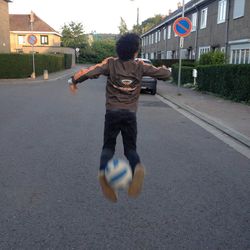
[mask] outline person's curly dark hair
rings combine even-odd
[[[116,44],[116,51],[119,58],[120,59],[124,61],[127,61],[133,59],[136,52],[138,52],[140,48],[140,38],[137,34],[133,33],[126,33],[120,37]]]

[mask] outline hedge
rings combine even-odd
[[[181,68],[181,85],[188,83],[193,83],[194,79],[192,75],[193,69],[195,67],[183,66]],[[172,66],[172,72],[173,82],[177,83],[178,82],[178,78],[179,66],[176,64]]]
[[[175,64],[179,63],[179,59],[151,59],[152,62],[155,67],[156,65],[156,67],[164,65],[168,67],[172,67]],[[194,66],[195,62],[195,60],[182,60],[182,65],[185,66]]]
[[[70,69],[72,65],[72,54],[64,54],[64,57],[65,69]]]
[[[250,65],[246,64],[236,65],[213,65],[199,66],[197,67],[198,73],[197,82],[199,90],[211,92],[225,97],[233,100],[238,101],[250,102]]]
[[[0,54],[0,78],[23,78],[30,77],[33,70],[32,63],[32,54]],[[39,54],[35,54],[35,61],[36,75],[42,75],[45,69],[49,72],[54,72],[62,70],[69,67],[69,60],[70,62],[69,56],[65,56],[62,54],[55,55]]]

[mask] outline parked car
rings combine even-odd
[[[144,90],[148,91],[153,95],[157,94],[156,93],[157,79],[147,76],[144,76],[142,79],[141,85],[141,89]],[[137,58],[134,60],[141,60],[145,63],[148,64],[152,64],[152,63],[149,59],[141,58]]]

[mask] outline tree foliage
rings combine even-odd
[[[86,47],[87,43],[87,37],[84,33],[83,25],[80,23],[76,23],[72,21],[67,25],[66,23],[62,28],[62,40],[63,46],[67,47],[76,48],[81,48]]]
[[[122,35],[128,32],[128,30],[127,25],[125,21],[121,16],[120,19],[120,25],[118,26],[119,30],[119,34]]]
[[[141,25],[140,24],[141,28],[140,26],[141,33],[145,33],[146,32],[156,25],[160,23],[163,19],[163,16],[158,14],[158,15],[153,16],[155,17],[151,17],[143,21]]]
[[[104,40],[97,39],[99,40],[94,40],[92,44],[84,49],[81,49],[80,52],[80,58],[79,58],[81,63],[96,63],[100,62],[106,58],[109,57],[114,56],[116,55],[115,48],[115,40],[113,39],[102,39]]]

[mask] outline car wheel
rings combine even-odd
[[[155,88],[151,90],[151,95],[155,95],[156,93],[156,88]]]

